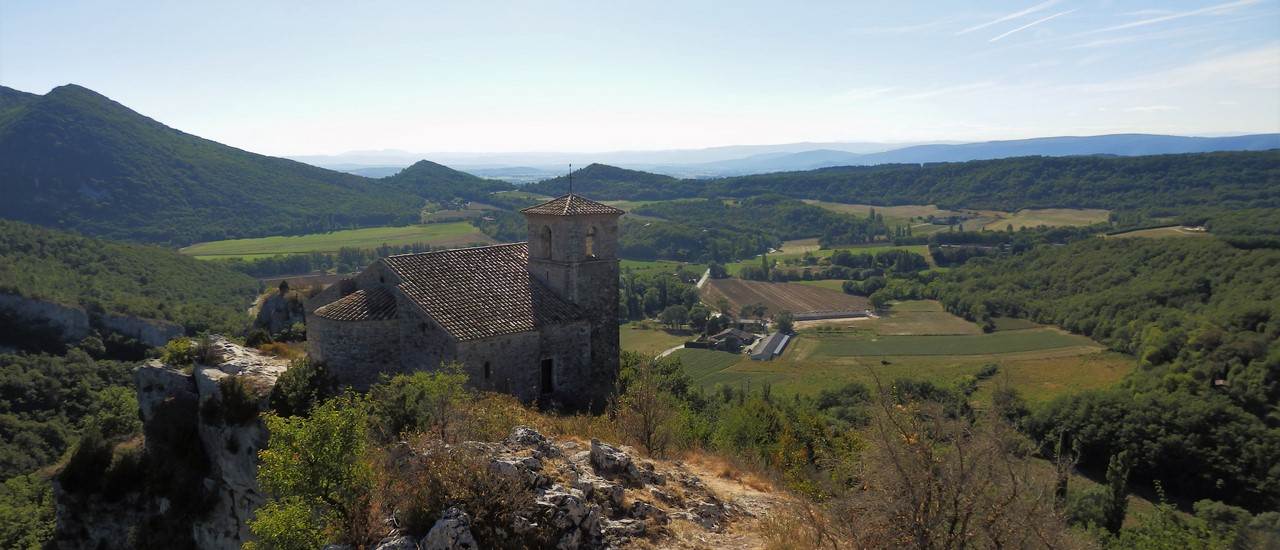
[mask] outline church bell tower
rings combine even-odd
[[[611,395],[618,371],[619,342],[618,323],[619,281],[619,261],[617,256],[618,220],[624,211],[570,193],[545,203],[522,210],[528,225],[528,268],[531,274],[563,299],[580,307],[591,322],[591,358],[593,395]]]

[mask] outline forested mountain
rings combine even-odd
[[[68,84],[39,97],[5,88],[0,133],[0,216],[101,237],[181,245],[204,240],[316,231],[348,225],[381,225],[415,220],[422,200],[411,192],[388,183],[247,152],[171,129],[88,89]]]
[[[427,199],[439,202],[455,198],[483,202],[488,199],[489,194],[500,191],[511,190],[515,186],[503,181],[483,178],[449,168],[434,162],[422,160],[383,180],[402,190]]]
[[[598,164],[593,164],[573,172],[573,189],[575,193],[601,200],[619,199],[638,200],[652,200],[691,197],[699,196],[704,186],[702,182],[695,180],[682,180],[668,176]],[[569,190],[569,176],[566,175],[527,185],[523,189],[551,196],[560,196]]]
[[[1262,511],[1280,506],[1280,409],[1280,295],[1280,249],[1238,249],[1222,239],[1091,239],[1058,247],[1038,247],[1022,254],[972,261],[940,277],[930,288],[949,310],[974,320],[988,316],[1020,317],[1067,328],[1135,356],[1140,367],[1121,387],[1062,399],[1032,419],[1028,428],[1036,437],[1074,442],[1084,465],[1101,471],[1113,455],[1128,450],[1138,481],[1160,481],[1172,494],[1193,499],[1212,498]]]
[[[946,208],[985,208],[1012,211],[1025,208],[1049,208],[1053,207],[1127,209],[1156,207],[1173,208],[1204,205],[1223,207],[1280,207],[1280,149],[1258,152],[1211,153],[1133,157],[1032,157],[920,165],[850,166],[707,180],[680,180],[619,169],[574,172],[575,189],[597,198],[636,200],[694,197],[748,197],[777,192],[790,197],[872,205],[933,204]],[[534,191],[552,183],[563,187],[561,177],[528,187]],[[627,174],[627,178],[615,177],[615,173]]]
[[[1280,208],[1280,149],[1260,152],[1244,152],[1126,157],[1028,157],[959,163],[865,167],[844,167],[713,180],[707,183],[704,196],[751,196],[766,192],[777,192],[793,197],[875,205],[934,204],[944,208],[973,208],[1012,211],[1025,208],[1094,208],[1117,209],[1176,208],[1206,205],[1229,208],[1254,207]]]
[[[246,309],[259,292],[258,283],[245,275],[155,246],[121,243],[83,237],[14,221],[0,220],[0,293],[15,294],[85,308],[91,311],[131,314],[179,323],[189,331],[208,330],[239,330],[244,323]]]

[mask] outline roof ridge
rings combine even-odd
[[[438,254],[492,248],[527,246],[527,243],[521,242],[514,242],[512,243],[501,243],[486,245],[456,248],[452,248],[440,250],[421,252],[414,252],[402,254],[397,254],[383,257],[383,259],[400,258],[433,254]]]
[[[604,214],[621,215],[626,213],[622,210],[573,193],[566,194],[543,203],[520,210],[524,214],[559,215],[564,216],[594,214]]]

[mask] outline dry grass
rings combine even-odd
[[[1202,237],[1210,235],[1208,232],[1191,230],[1181,227],[1164,227],[1158,228],[1147,229],[1109,235],[1108,238],[1191,238]]]

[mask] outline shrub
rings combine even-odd
[[[550,517],[531,517],[535,499],[534,491],[521,478],[505,476],[489,467],[490,459],[482,452],[473,449],[431,447],[407,464],[386,464],[385,475],[388,481],[387,504],[398,511],[397,518],[409,533],[425,534],[439,517],[451,506],[458,506],[472,516],[471,530],[480,548],[553,548],[558,534]],[[522,535],[514,535],[509,531],[521,515],[532,528]]]
[[[421,432],[431,432],[436,437],[448,442],[460,431],[465,409],[475,396],[464,389],[467,378],[457,363],[441,364],[441,370],[400,375],[387,379],[370,389],[369,394],[374,405],[373,421],[380,439],[388,441],[404,433]]]
[[[113,454],[113,445],[105,439],[97,428],[89,427],[82,436],[67,464],[57,476],[57,479],[68,493],[88,494],[97,492],[101,486],[103,475],[112,462]]]
[[[307,416],[321,399],[331,396],[335,393],[336,383],[327,373],[326,364],[319,362],[311,362],[306,356],[292,360],[289,368],[279,376],[269,398],[269,407],[280,417]]]
[[[267,331],[260,328],[255,328],[246,335],[245,340],[245,346],[255,348],[259,348],[266,344],[272,343],[273,341],[270,335]]]
[[[164,354],[161,359],[165,363],[171,365],[191,365],[193,362],[192,345],[191,340],[185,337],[179,337],[171,340],[166,344]]]
[[[257,347],[257,350],[265,355],[281,358],[292,359],[296,358],[300,354],[283,342],[271,342]]]
[[[233,376],[228,376],[221,379],[218,384],[220,389],[222,416],[227,425],[243,425],[257,419],[259,411],[257,397],[250,389],[245,386],[241,377]]]

